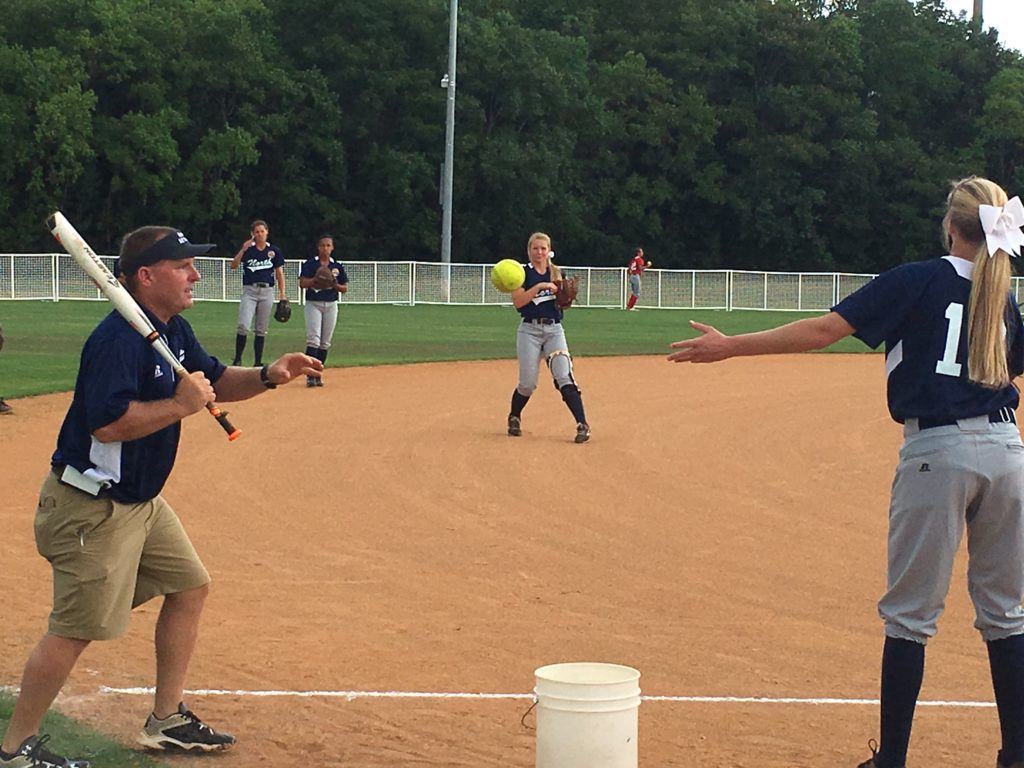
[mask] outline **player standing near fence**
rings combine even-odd
[[[641,279],[645,270],[651,266],[651,261],[644,261],[644,253],[642,248],[637,247],[634,252],[633,256],[630,260],[627,267],[631,294],[628,300],[627,307],[628,310],[634,310],[637,302],[641,294]]]
[[[269,232],[266,222],[262,220],[254,220],[251,226],[251,237],[244,242],[229,264],[231,269],[243,268],[243,287],[239,307],[235,351],[232,365],[241,365],[249,331],[254,329],[254,366],[261,367],[265,340],[274,303],[275,286],[278,301],[286,298],[286,289],[283,270],[284,256],[279,248],[270,244],[267,239]]]
[[[529,264],[525,270],[525,280],[522,286],[512,291],[512,302],[523,318],[517,332],[517,354],[519,366],[519,382],[512,395],[510,412],[507,419],[507,434],[517,437],[521,435],[521,417],[523,409],[536,388],[541,357],[545,358],[554,382],[576,423],[575,443],[583,443],[590,439],[590,428],[587,422],[580,391],[574,378],[572,362],[562,324],[563,312],[557,300],[558,282],[562,280],[560,270],[549,262],[550,236],[537,232],[530,236],[528,243]]]
[[[836,305],[828,315],[798,321],[767,331],[728,337],[710,326],[690,322],[701,336],[673,343],[669,361],[712,362],[738,356],[817,350],[851,334],[873,348],[885,342],[888,405],[892,419],[903,424],[905,437],[893,486],[889,514],[887,590],[877,606],[886,628],[881,671],[880,745],[860,768],[893,768],[905,765],[915,707],[923,676],[926,642],[934,635],[949,587],[955,555],[966,526],[969,552],[968,585],[976,614],[975,624],[987,646],[1002,739],[997,768],[1024,768],[1024,506],[1024,448],[1014,414],[1019,398],[1012,380],[1024,371],[1024,346],[1020,311],[1010,292],[1011,255],[1019,255],[1024,241],[1024,206],[991,181],[973,176],[953,184],[942,225],[950,255],[891,269]]]
[[[14,412],[12,407],[4,401],[3,397],[0,397],[0,415],[13,415]],[[0,327],[0,351],[2,351],[4,344],[4,336],[2,327]]]
[[[348,278],[343,265],[331,258],[334,248],[333,237],[326,233],[317,240],[317,256],[306,260],[300,268],[299,286],[306,291],[304,311],[306,334],[306,354],[316,358],[325,364],[337,321],[339,294],[348,291]],[[307,377],[307,387],[323,386],[323,375]]]
[[[48,737],[36,735],[43,718],[83,651],[92,641],[113,639],[126,631],[132,609],[156,597],[164,597],[155,629],[156,683],[153,709],[138,738],[148,748],[212,751],[231,747],[235,739],[202,723],[182,702],[186,674],[196,641],[200,617],[211,581],[177,515],[160,494],[176,459],[182,420],[214,401],[244,400],[322,368],[318,360],[293,352],[260,369],[229,367],[208,355],[179,313],[193,305],[192,286],[201,278],[192,260],[215,246],[193,244],[178,230],[150,225],[125,236],[118,261],[127,288],[190,375],[178,378],[168,361],[115,310],[96,327],[83,348],[73,399],[61,428],[49,470],[41,488],[34,526],[37,549],[53,569],[53,604],[47,634],[37,643],[25,666],[18,697],[0,748],[0,768],[88,768],[87,761],[68,761],[47,748]]]

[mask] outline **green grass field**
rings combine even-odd
[[[519,319],[512,307],[356,305],[342,305],[328,366],[357,366],[437,361],[499,359],[515,358],[515,332]],[[7,341],[0,355],[0,396],[11,398],[73,389],[82,344],[98,321],[110,310],[106,302],[76,301],[1,301],[0,320]],[[669,342],[695,335],[688,325],[690,319],[714,325],[727,334],[765,329],[816,313],[685,310],[644,310],[637,312],[607,309],[572,309],[567,313],[566,330],[571,350],[576,356],[667,355]],[[233,356],[237,303],[200,302],[185,313],[207,351],[227,361]],[[305,347],[302,308],[297,306],[289,324],[272,323],[264,359],[269,362],[286,351],[300,351]],[[865,346],[849,338],[831,347],[829,351],[864,352]],[[245,360],[252,361],[251,335]]]
[[[94,732],[51,710],[44,718],[42,731],[52,736],[52,744],[48,744],[58,753],[70,758],[81,757],[90,759],[96,768],[160,768],[167,765],[163,762],[159,762],[136,750],[115,743],[108,738]],[[10,692],[0,689],[0,730],[4,730],[12,712],[14,699]]]

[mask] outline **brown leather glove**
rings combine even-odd
[[[555,281],[557,288],[556,298],[558,306],[564,310],[571,306],[578,294],[579,286],[579,277],[572,278]]]
[[[313,277],[313,289],[317,291],[331,289],[336,286],[336,277],[329,267],[321,265],[316,271]]]

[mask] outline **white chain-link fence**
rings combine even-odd
[[[648,269],[642,280],[642,296],[637,304],[640,308],[805,311],[823,311],[868,282],[874,275],[835,273],[791,273],[726,270],[672,270]],[[345,262],[350,287],[343,300],[347,303],[494,305],[510,304],[509,295],[497,291],[490,283],[491,264],[445,264],[429,262]],[[68,254],[0,254],[0,300],[102,300],[101,294]],[[624,307],[629,296],[628,276],[625,268],[562,266],[566,276],[581,278],[577,306],[616,308]],[[238,301],[241,291],[241,273],[229,269],[227,259],[200,256],[194,261],[203,278],[193,289],[196,301]],[[304,292],[297,287],[300,261],[294,260],[285,264],[286,286],[289,299],[302,303]],[[1018,302],[1021,296],[1022,278],[1012,279]],[[102,257],[110,268],[114,257]]]

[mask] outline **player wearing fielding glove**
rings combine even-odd
[[[972,177],[953,183],[942,225],[950,255],[892,268],[835,306],[827,316],[801,320],[767,331],[730,337],[709,326],[691,322],[701,336],[673,343],[673,362],[711,362],[738,356],[797,352],[822,348],[851,334],[873,348],[885,342],[888,408],[893,419],[903,425],[905,440],[892,489],[889,514],[887,590],[877,606],[886,628],[881,673],[880,745],[859,768],[897,768],[905,765],[915,707],[923,676],[926,643],[935,633],[950,582],[954,559],[965,527],[969,544],[968,585],[982,639],[986,642],[1002,738],[996,768],[1024,768],[1024,448],[1015,418],[1019,395],[1012,381],[1024,371],[1024,342],[1020,310],[1010,292],[1011,255],[1018,256],[1024,243],[1024,205],[987,179]]]
[[[570,306],[578,288],[578,280],[563,280],[559,269],[549,262],[550,236],[539,232],[530,236],[528,243],[529,264],[525,270],[525,281],[522,286],[512,291],[512,302],[523,318],[517,332],[517,354],[519,366],[519,382],[512,395],[510,412],[507,421],[507,434],[516,437],[521,435],[521,417],[523,409],[536,388],[541,357],[545,358],[557,388],[576,422],[575,443],[583,443],[590,439],[590,428],[587,422],[580,391],[573,376],[573,368],[562,324],[563,309]]]
[[[307,260],[301,265],[299,284],[306,292],[304,309],[306,333],[306,354],[325,363],[328,355],[337,321],[339,294],[348,291],[348,278],[343,265],[331,258],[334,249],[333,236],[326,234],[318,238],[317,247],[318,255]],[[323,375],[307,377],[307,387],[323,386]]]
[[[278,301],[286,300],[286,290],[283,270],[284,256],[279,248],[270,244],[267,239],[269,232],[266,221],[256,219],[251,226],[251,237],[244,242],[229,264],[232,270],[243,267],[243,285],[237,323],[235,352],[232,365],[240,366],[250,329],[254,330],[254,366],[261,367],[265,340],[275,301],[275,286]]]
[[[48,737],[37,735],[42,719],[82,653],[91,641],[112,639],[126,631],[132,609],[158,596],[164,598],[155,630],[156,688],[153,710],[138,738],[148,748],[211,751],[229,748],[236,739],[207,726],[182,703],[186,672],[196,641],[199,620],[211,579],[171,506],[160,495],[176,458],[182,420],[215,401],[243,400],[323,368],[319,361],[299,353],[288,354],[262,369],[228,367],[207,354],[180,313],[193,304],[192,288],[200,278],[193,260],[215,246],[194,244],[174,228],[147,226],[125,236],[118,260],[127,289],[189,375],[178,378],[169,362],[116,310],[95,328],[83,348],[73,400],[61,428],[35,514],[36,547],[53,568],[53,605],[47,634],[37,643],[24,669],[19,695],[0,747],[0,768],[60,767],[89,768],[87,761],[69,761],[45,747]]]

